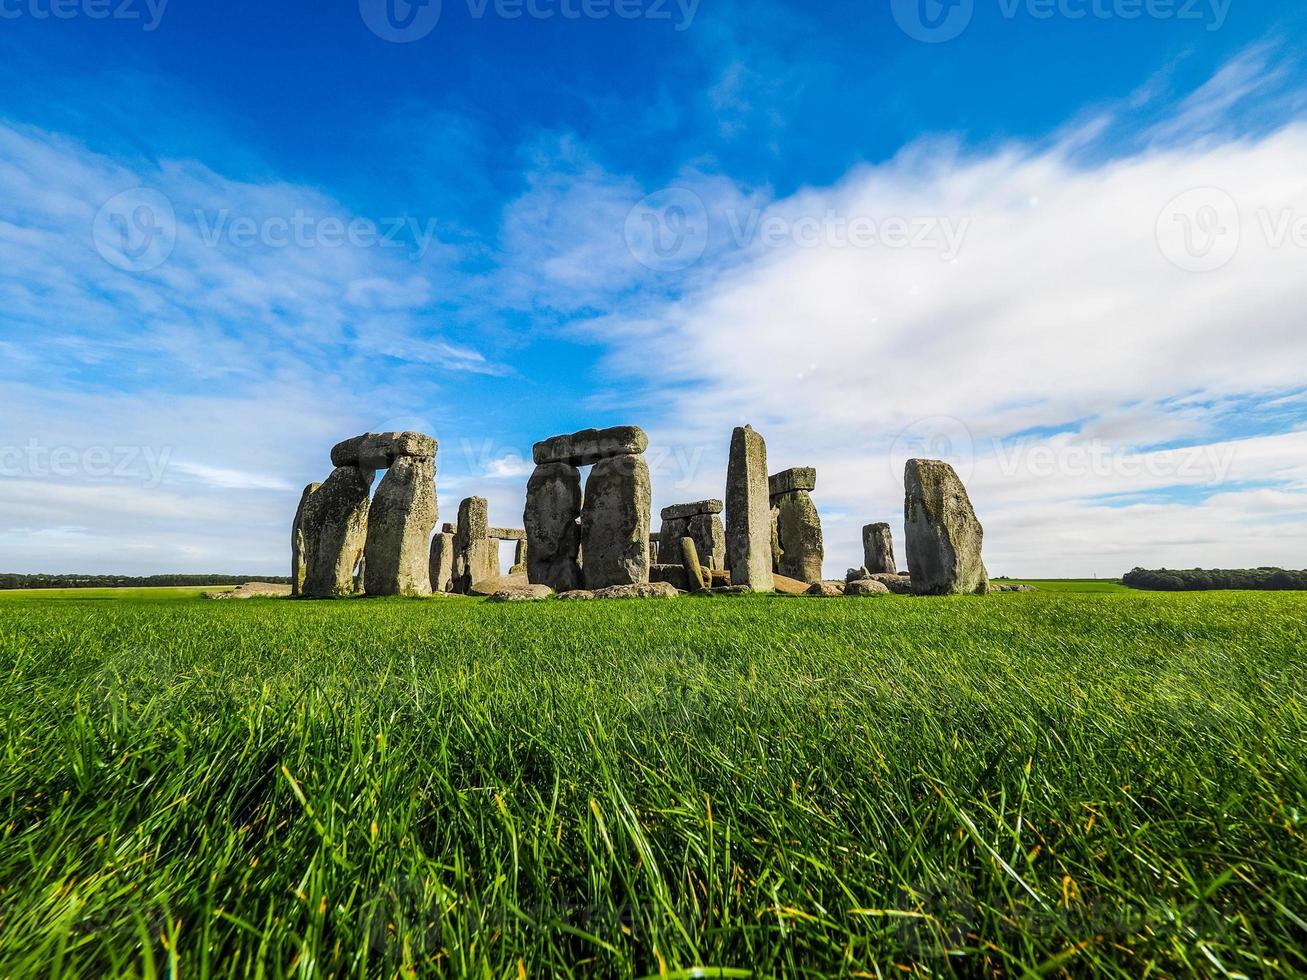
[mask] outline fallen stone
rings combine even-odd
[[[477,581],[469,586],[466,594],[474,596],[490,596],[496,592],[510,590],[533,584],[524,576],[500,576],[496,575]]]
[[[827,597],[837,597],[845,595],[845,583],[827,580],[814,583],[809,586],[805,594],[810,596]]]
[[[780,472],[769,477],[769,495],[774,497],[799,491],[811,491],[815,489],[816,483],[816,472],[814,467],[795,467]]]
[[[661,519],[665,521],[683,519],[689,519],[701,515],[721,514],[725,508],[722,500],[710,499],[691,503],[678,504],[663,508],[660,513]]]
[[[892,593],[904,595],[914,594],[910,579],[896,574],[882,573],[874,573],[866,575],[863,580],[876,581],[886,586]]]
[[[256,582],[248,582],[231,589],[222,589],[203,592],[201,597],[212,600],[262,598],[273,598],[286,597],[291,595],[292,586],[287,584]]]
[[[788,595],[802,595],[807,593],[810,587],[810,583],[782,575],[773,575],[774,588],[777,593]]]
[[[663,564],[655,563],[650,565],[650,582],[666,582],[680,591],[691,591],[690,583],[684,566],[677,564]]]
[[[453,576],[453,591],[468,595],[473,584],[499,577],[498,543],[488,537],[488,505],[485,498],[471,497],[461,500],[455,538],[455,554]]]
[[[429,558],[429,574],[432,592],[441,594],[453,592],[453,575],[455,551],[455,534],[442,532],[433,536],[430,547]]]
[[[319,483],[311,483],[304,489],[293,519],[292,528],[291,595],[300,595],[307,572],[307,560],[304,527],[305,514],[309,498],[322,485]]]
[[[514,586],[498,590],[491,594],[488,601],[493,602],[511,602],[538,601],[546,599],[554,595],[553,590],[543,584],[529,584]]]
[[[717,587],[731,585],[731,574],[728,570],[718,569],[710,569],[712,586]]]
[[[586,482],[581,515],[581,551],[583,555],[582,576],[587,589],[597,590],[612,586],[646,584],[649,578],[649,560],[648,545],[650,514],[651,486],[648,465],[642,455],[623,455],[600,460],[593,466]]]
[[[726,510],[726,532],[728,559],[734,586],[742,586],[765,592],[773,590],[771,535],[771,511],[769,499],[765,441],[749,426],[735,428],[732,435],[727,475]]]
[[[864,580],[871,577],[871,572],[865,567],[855,568],[851,568],[847,570],[844,580],[846,583],[859,580]]]
[[[865,579],[852,582],[846,584],[844,594],[850,596],[885,595],[890,591],[886,585],[873,579]]]
[[[758,591],[750,586],[740,585],[723,585],[713,587],[712,593],[719,595],[747,595]]]
[[[988,586],[988,577],[982,559],[983,529],[975,514],[963,484],[951,466],[943,461],[912,459],[905,466],[905,521],[907,558],[914,592],[928,595],[984,593]]]
[[[696,592],[704,592],[710,589],[711,576],[701,565],[694,539],[687,536],[681,539],[680,544],[683,568],[687,585],[687,591]]]
[[[558,435],[536,443],[533,448],[533,459],[536,464],[563,463],[573,466],[591,465],[608,458],[627,455],[638,455],[644,453],[648,446],[648,437],[638,426],[618,426],[604,429],[589,429],[565,435]]]
[[[309,498],[304,515],[304,535],[307,564],[302,595],[318,597],[347,595],[355,593],[354,571],[362,557],[366,536],[370,491],[375,471],[354,466],[342,466],[337,468]]]
[[[1038,591],[1037,587],[1021,584],[1000,584],[996,585],[991,582],[988,589],[993,592],[1019,593],[1032,592]]]
[[[810,584],[821,580],[824,555],[823,535],[819,514],[808,492],[800,490],[785,493],[776,498],[777,521],[780,555],[778,565],[781,574]]]
[[[897,570],[892,541],[892,532],[889,523],[872,523],[863,528],[864,561],[866,569],[873,573],[885,573],[896,574]]]
[[[562,601],[582,601],[593,600],[595,597],[595,592],[588,590],[577,589],[571,590],[558,594],[558,599]]]
[[[370,505],[365,550],[364,592],[372,596],[387,595],[423,596],[431,594],[429,540],[437,519],[434,457],[402,456],[396,458],[378,485]]]
[[[676,588],[666,582],[645,582],[620,585],[615,585],[593,591],[593,598],[598,599],[657,598],[673,598],[681,594]]]
[[[582,582],[581,570],[578,562],[580,542],[579,520],[582,502],[580,473],[573,465],[562,463],[550,463],[537,466],[528,481],[523,521],[527,537],[527,573],[531,583],[548,585],[559,593],[576,590]]]

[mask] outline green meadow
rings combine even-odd
[[[421,976],[531,977],[1292,976],[1307,972],[1307,665],[1307,595],[1288,593],[1149,594],[1048,585],[1039,592],[982,597],[819,599],[763,596],[508,605],[470,599],[206,602],[193,590],[0,596],[0,977]]]

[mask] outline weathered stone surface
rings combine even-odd
[[[805,594],[810,596],[825,597],[834,597],[843,596],[846,588],[845,583],[836,581],[824,580],[812,584],[808,588]]]
[[[434,457],[401,456],[396,458],[378,485],[369,509],[365,556],[364,590],[370,595],[392,595],[425,596],[431,593],[429,539],[437,519]]]
[[[910,579],[905,576],[887,573],[873,573],[865,576],[862,580],[869,580],[879,582],[887,587],[889,591],[896,594],[909,595],[914,594]]]
[[[779,509],[773,501],[770,511],[770,543],[773,574],[780,574],[780,563],[783,552],[779,532]]]
[[[726,584],[728,585],[713,586],[712,593],[720,595],[745,595],[750,594],[756,591],[752,586]]]
[[[442,533],[455,534],[457,530],[457,525],[453,523],[444,523],[441,529]]]
[[[844,594],[850,596],[885,595],[890,591],[886,585],[870,578],[847,583]]]
[[[373,469],[388,468],[397,459],[403,457],[435,457],[438,446],[436,440],[422,433],[407,431],[405,432],[368,433],[345,440],[332,447],[331,458],[334,466],[356,465]]]
[[[865,568],[872,573],[883,573],[896,574],[897,570],[892,541],[892,532],[889,523],[873,523],[862,528]]]
[[[776,498],[777,526],[780,550],[779,569],[781,574],[810,584],[821,580],[824,546],[820,517],[810,495],[805,491],[786,492]]]
[[[489,602],[508,602],[539,601],[553,596],[554,592],[547,585],[527,584],[507,587],[496,591],[490,595]]]
[[[808,591],[810,583],[782,575],[773,575],[774,588],[777,593],[788,595],[803,595]]]
[[[871,573],[864,567],[847,569],[844,581],[847,583],[854,581],[866,579],[871,577]]]
[[[689,519],[686,533],[695,540],[701,564],[714,569],[724,569],[726,561],[726,548],[725,527],[719,514],[701,514]]]
[[[531,584],[525,576],[515,575],[495,575],[477,581],[468,587],[467,594],[474,596],[489,596],[497,592]]]
[[[690,591],[691,587],[684,566],[677,564],[650,564],[650,582],[664,582],[673,586],[680,591]]]
[[[538,465],[553,463],[564,463],[574,466],[591,465],[605,459],[627,455],[636,455],[644,453],[648,446],[648,437],[638,426],[618,426],[605,429],[589,429],[565,435],[558,435],[536,443],[533,448],[533,460]]]
[[[580,601],[593,600],[595,597],[595,592],[588,590],[579,589],[575,590],[570,590],[559,594],[558,599],[562,601]]]
[[[454,560],[456,549],[454,534],[442,532],[434,535],[431,541],[428,564],[431,589],[433,593],[448,593],[453,591],[453,580]]]
[[[307,560],[304,524],[307,503],[312,494],[320,487],[321,483],[311,483],[304,489],[292,523],[291,595],[300,595],[307,572]]]
[[[663,518],[658,536],[659,540],[659,553],[665,557],[667,563],[680,562],[680,539],[689,533],[689,518]]]
[[[771,528],[765,441],[749,425],[733,429],[727,475],[726,510],[726,532],[728,559],[734,585],[750,587],[758,591],[773,591]]]
[[[638,455],[623,455],[601,460],[595,464],[587,478],[581,516],[581,545],[584,558],[582,573],[585,586],[595,591],[610,586],[640,584],[648,581],[649,557],[648,548],[651,490],[649,471],[645,459]]]
[[[687,536],[680,539],[680,545],[682,560],[682,566],[685,572],[688,591],[699,592],[707,591],[711,586],[711,577],[701,565],[697,549],[693,538]]]
[[[659,562],[659,535],[655,534],[651,534],[649,540],[650,558],[651,564]]]
[[[337,467],[307,502],[304,515],[304,535],[307,563],[302,595],[320,597],[352,594],[355,590],[353,573],[362,556],[366,537],[370,489],[375,475],[372,470],[353,466]]]
[[[1023,584],[995,584],[991,583],[988,588],[992,592],[1021,593],[1038,591],[1037,587]]]
[[[528,567],[528,545],[525,538],[517,541],[515,546],[513,563],[510,569],[510,575],[518,574],[527,575]]]
[[[769,476],[769,495],[773,497],[792,492],[814,490],[816,485],[816,472],[814,467],[794,467]]]
[[[710,569],[711,581],[714,588],[731,584],[731,574],[728,570],[716,569]]]
[[[527,536],[527,574],[532,583],[547,585],[560,593],[578,589],[582,581],[579,563],[580,531],[579,522],[582,499],[580,473],[573,465],[561,463],[549,463],[536,466],[528,482],[523,520]]]
[[[943,461],[912,459],[905,466],[905,523],[907,560],[915,593],[929,595],[983,593],[987,590],[988,578],[982,559],[983,531],[962,483],[951,466]]]
[[[724,503],[720,500],[710,499],[690,503],[678,504],[663,508],[660,513],[660,517],[664,521],[683,519],[689,519],[701,515],[721,514],[724,509]]]
[[[455,552],[453,577],[455,593],[469,594],[473,584],[499,576],[498,543],[488,537],[488,505],[485,498],[471,497],[460,502],[455,540]]]
[[[610,586],[593,591],[593,598],[598,599],[659,598],[674,598],[681,593],[673,586],[664,582],[644,582]]]
[[[359,560],[353,576],[353,590],[355,594],[364,594],[365,588],[366,553]],[[366,548],[366,536],[365,538],[365,550]]]
[[[487,536],[502,541],[526,541],[526,533],[524,529],[501,528],[489,528]]]

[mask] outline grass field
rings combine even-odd
[[[1307,595],[1116,593],[1047,592],[950,599],[727,597],[509,606],[462,599],[315,602],[7,596],[0,603],[0,708],[4,757],[0,778],[0,976],[225,975],[713,976],[1294,975],[1307,971],[1307,709]]]

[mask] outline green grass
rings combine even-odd
[[[64,588],[46,589],[0,590],[0,602],[22,600],[63,601],[87,601],[124,600],[157,602],[164,601],[170,602],[182,599],[199,599],[204,592],[215,591],[229,591],[235,586],[188,586],[184,587],[113,588]]]
[[[1295,975],[1307,971],[1307,750],[1304,702],[1307,596],[1287,594],[1081,594],[1049,592],[949,599],[728,597],[514,606],[463,600],[107,602],[9,596],[0,607],[0,807],[0,976],[217,975],[686,976],[697,965],[709,976],[1192,975]]]

